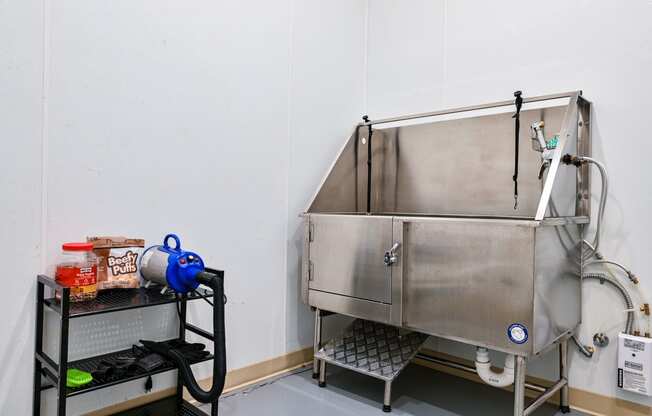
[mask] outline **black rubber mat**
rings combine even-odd
[[[90,383],[78,388],[67,388],[67,397],[78,395],[90,391],[110,386],[160,373],[174,369],[177,366],[171,361],[167,360],[164,364],[157,368],[151,371],[146,371],[142,369],[137,369],[132,372],[106,377],[100,377],[95,379]],[[98,366],[101,361],[113,361],[118,357],[135,357],[132,349],[128,349],[70,362],[68,367],[93,373],[92,372],[99,367]],[[205,361],[212,359],[213,355],[209,355],[200,360],[193,360],[192,364]]]
[[[180,412],[176,412],[176,398],[173,396],[133,409],[112,415],[113,416],[206,416],[208,415],[189,403],[184,401],[183,406]]]

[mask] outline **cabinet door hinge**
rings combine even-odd
[[[308,231],[309,237],[309,242],[313,242],[314,240],[314,232],[315,234],[314,225],[315,224],[311,223],[310,222]]]
[[[308,280],[311,281],[314,279],[314,263],[311,261],[309,261],[308,264]]]

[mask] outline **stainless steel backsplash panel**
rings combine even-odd
[[[521,148],[519,160],[519,207],[514,211],[513,189],[514,151],[514,124],[510,114],[501,114],[393,128],[382,130],[383,136],[373,136],[373,142],[379,146],[376,152],[382,162],[374,172],[372,208],[373,212],[449,215],[465,215],[534,217],[541,195],[542,185],[538,177],[540,162],[540,154],[530,148],[529,127],[532,122],[545,120],[546,132],[559,133],[565,110],[564,106],[546,109],[525,111],[521,115]],[[570,215],[568,210],[561,215]]]
[[[539,153],[531,149],[529,125],[536,121],[545,121],[545,135],[549,138],[560,132],[567,107],[552,107],[521,112],[519,172],[519,204],[515,211],[513,198],[514,140],[512,113],[490,115],[388,128],[373,128],[372,137],[371,213],[382,214],[455,215],[534,218],[541,198],[544,180],[538,178],[541,162]],[[370,134],[365,126],[358,126],[345,145],[307,212],[332,213],[366,213],[367,182],[367,143]],[[576,199],[575,179],[567,186],[556,186],[554,196],[558,210],[556,216],[574,215]],[[576,175],[576,169],[562,166],[557,175]],[[576,139],[566,143],[565,153],[574,153],[577,146]]]

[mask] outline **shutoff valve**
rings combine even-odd
[[[540,152],[542,160],[541,166],[539,172],[539,179],[541,179],[545,170],[549,167],[551,161],[558,144],[558,136],[554,136],[551,140],[546,140],[543,130],[544,126],[544,121],[538,121],[531,124],[530,128],[532,141],[532,146],[533,150]]]

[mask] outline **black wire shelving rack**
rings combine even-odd
[[[87,371],[95,369],[100,361],[107,360],[118,356],[125,357],[132,353],[132,349],[113,352],[68,362],[69,324],[71,319],[132,309],[178,303],[179,323],[179,340],[185,340],[186,330],[195,333],[211,341],[214,339],[212,334],[187,322],[187,301],[213,298],[213,293],[209,291],[196,291],[183,296],[172,293],[162,293],[160,287],[100,291],[95,300],[73,303],[69,301],[70,289],[61,285],[50,277],[38,274],[36,297],[36,325],[33,400],[33,416],[41,416],[41,398],[43,390],[55,388],[57,392],[57,416],[65,416],[67,398],[176,369],[176,365],[170,361],[150,371],[141,370],[120,375],[113,375],[105,378],[99,377],[88,384],[77,388],[66,387],[66,376],[68,368],[75,368]],[[43,350],[44,310],[45,306],[59,314],[59,357],[56,361]],[[202,416],[206,414],[192,404],[183,399],[183,386],[181,378],[177,377],[175,401],[177,415]],[[193,364],[213,359],[212,354],[200,360],[192,361]],[[46,286],[50,289],[50,296],[46,298]],[[47,381],[44,385],[43,378]],[[57,299],[56,293],[60,294]]]

